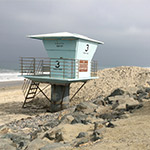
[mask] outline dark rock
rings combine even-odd
[[[113,101],[110,100],[109,97],[105,97],[104,100],[106,104],[111,105],[112,105]]]
[[[84,102],[80,103],[80,104],[76,106],[75,111],[76,112],[81,112],[85,114],[89,114],[93,112],[97,107],[97,105],[92,102]]]
[[[76,138],[80,138],[88,136],[89,135],[85,132],[80,132]]]
[[[145,90],[145,92],[150,93],[150,88],[146,87]]]
[[[130,98],[131,96],[134,100],[138,100],[138,97],[136,93],[131,94],[133,95],[130,94]]]
[[[83,103],[81,103],[77,105],[75,109],[75,111],[80,111],[84,109],[87,109],[87,106]]]
[[[54,140],[55,138],[50,135],[52,134],[48,133],[44,133],[46,134],[42,137],[44,138],[45,137],[49,139],[50,140]]]
[[[141,108],[142,106],[143,108],[143,104],[131,105],[126,104],[126,111],[128,111]]]
[[[86,125],[86,123],[87,125],[89,121],[85,120],[82,120],[78,118],[74,118],[76,119],[72,120],[71,124],[81,123]]]
[[[117,99],[116,102],[112,104],[112,108],[113,110],[117,108],[119,105],[119,101]]]
[[[74,113],[73,115],[74,119],[72,120],[71,124],[80,123],[87,124],[89,122],[86,120],[88,116],[84,114],[78,113]]]
[[[22,142],[25,144],[23,145],[27,145],[28,144],[30,140],[30,136],[25,135],[21,134],[23,135],[15,134],[6,134],[2,136],[4,137],[2,138],[7,138],[12,140],[14,143],[18,144],[18,145]]]
[[[93,102],[93,103],[99,106],[102,106],[100,105],[105,106],[106,104],[106,103],[102,97],[101,97],[97,99]]]
[[[55,142],[65,141],[64,140],[61,132],[57,132],[56,134],[55,132]]]
[[[96,131],[94,131],[92,135],[91,141],[96,141],[103,138],[102,137],[102,136],[100,132]]]
[[[139,94],[146,92],[142,89],[139,89],[139,91],[138,89],[136,93]]]
[[[112,92],[108,97],[116,96],[119,95],[123,95],[124,93],[124,91],[119,88],[118,88]]]
[[[69,114],[70,115],[65,115],[61,118],[60,123],[69,124],[74,120],[74,117],[73,116]]]
[[[57,127],[55,126],[59,125],[59,122],[60,121],[56,120],[55,121],[47,123],[43,126],[46,126],[52,128]]]
[[[18,148],[22,149],[24,146],[24,142],[20,142]]]
[[[109,122],[106,123],[106,127],[110,128],[114,128],[116,126],[114,124],[109,121]]]
[[[37,138],[37,133],[39,133],[35,131],[31,133],[30,134],[30,141],[31,141]]]
[[[101,114],[99,117],[106,120],[111,120],[119,118],[118,119],[122,118],[122,115],[125,113],[122,111],[115,111],[117,112],[107,113]]]

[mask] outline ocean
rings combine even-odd
[[[0,82],[13,81],[19,81],[23,80],[23,77],[18,76],[20,75],[19,70],[19,61],[18,63],[16,62],[4,62],[0,61]]]

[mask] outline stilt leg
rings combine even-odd
[[[69,92],[70,84],[66,84],[68,85],[52,85],[51,88],[51,105],[50,110],[53,112],[55,112],[63,109],[68,107],[69,103]]]

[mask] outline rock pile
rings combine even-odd
[[[60,112],[54,113],[48,113],[44,115],[40,115],[33,117],[29,117],[25,119],[18,120],[2,126],[0,128],[0,149],[29,150],[35,150],[39,149],[41,150],[56,149],[54,150],[72,149],[73,147],[77,147],[82,146],[103,140],[103,134],[107,128],[115,128],[115,120],[120,119],[126,118],[128,113],[133,113],[133,111],[142,107],[142,101],[149,100],[150,98],[150,88],[146,87],[142,87],[138,89],[136,88],[130,88],[130,91],[126,91],[122,89],[118,88],[113,91],[105,97],[100,95],[96,99],[86,102],[82,102],[75,106],[69,108]]]

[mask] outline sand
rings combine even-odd
[[[113,130],[108,128],[104,134],[104,139],[100,142],[84,147],[77,149],[83,149],[87,150],[87,149],[91,150],[100,149],[141,149],[150,149],[150,118],[149,113],[150,115],[150,103],[147,102],[142,109],[132,114],[128,118],[115,121],[116,126]],[[137,67],[119,67],[115,68],[105,69],[98,72],[99,78],[100,79],[89,81],[70,103],[70,105],[75,105],[82,101],[87,101],[91,99],[94,99],[99,96],[106,96],[110,94],[114,89],[119,88],[129,89],[132,87],[146,86],[149,87],[146,81],[150,81],[150,69],[143,68]],[[24,99],[23,92],[22,94],[21,88],[22,82],[14,82],[12,83],[5,83],[0,84],[0,125],[8,123],[12,121],[31,116],[35,116],[38,114],[47,114],[45,109],[30,108],[30,107],[23,109],[22,106]],[[70,98],[78,88],[82,83],[75,83],[71,85]],[[50,89],[47,89],[47,93],[48,91],[50,95]],[[40,99],[41,96],[40,94],[37,99]]]
[[[0,84],[0,125],[2,125],[6,123],[8,123],[12,121],[22,119],[20,118],[25,118],[30,116],[34,116],[38,114],[44,113],[47,110],[42,109],[38,109],[40,110],[33,108],[23,109],[22,106],[24,100],[24,96],[22,92],[22,83],[24,82],[16,81],[18,82],[12,81],[14,82],[4,82]]]

